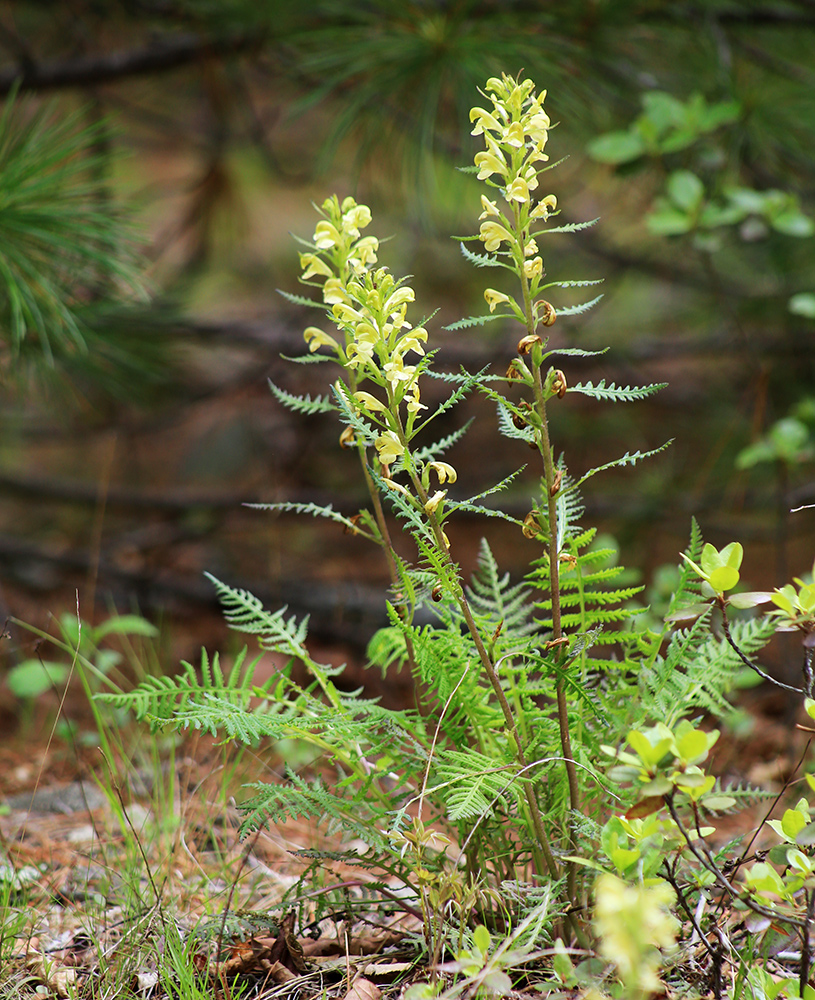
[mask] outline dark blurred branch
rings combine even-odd
[[[20,89],[43,90],[99,84],[127,77],[165,72],[214,56],[232,55],[257,47],[261,41],[256,35],[238,34],[218,39],[191,34],[161,38],[142,48],[84,55],[39,63],[26,60],[19,66],[0,70],[0,95],[8,94],[15,82],[20,81]]]

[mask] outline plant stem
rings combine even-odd
[[[454,597],[474,643],[481,663],[490,682],[515,745],[516,758],[522,769],[528,765],[521,738],[510,706],[491,658],[484,644],[463,589],[458,585],[455,589]],[[533,827],[537,840],[537,848],[533,847],[536,871],[541,875],[545,866],[553,880],[559,877],[558,867],[551,850],[533,786],[529,784],[524,787]],[[439,550],[444,554],[445,561],[452,571],[453,566],[443,532],[435,512],[426,514]],[[417,496],[424,507],[429,497],[420,479],[412,466],[406,466]],[[400,426],[400,435],[404,441],[404,433]]]

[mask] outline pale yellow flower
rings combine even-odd
[[[357,241],[352,248],[351,257],[354,261],[358,261],[361,265],[366,266],[371,265],[377,262],[377,254],[379,247],[379,242],[377,238],[371,236],[367,236]]]
[[[427,514],[434,514],[440,503],[445,499],[447,491],[437,491],[432,495],[424,505],[424,509]]]
[[[484,242],[486,251],[493,251],[497,249],[502,242],[512,243],[515,237],[503,226],[495,222],[487,220],[483,222],[480,229],[479,238]]]
[[[306,328],[303,335],[306,342],[309,346],[309,351],[313,353],[323,346],[327,346],[339,351],[339,347],[335,339],[317,327],[310,326]]]
[[[317,275],[328,277],[332,277],[334,272],[321,258],[314,254],[310,253],[299,253],[300,264],[303,269],[302,279],[306,280]]]
[[[500,217],[500,212],[496,203],[492,201],[482,194],[481,197],[481,202],[483,211],[479,217],[479,221],[489,217]]]
[[[342,221],[344,230],[351,235],[356,240],[359,236],[359,230],[369,225],[372,218],[371,212],[367,205],[356,205],[343,212]]]
[[[487,288],[484,293],[484,297],[490,309],[491,314],[495,309],[498,304],[510,303],[510,300],[508,296],[494,289]]]
[[[371,394],[365,391],[356,391],[352,397],[370,411],[383,411],[387,408],[383,403]]]
[[[390,465],[399,457],[404,453],[404,446],[400,441],[395,432],[391,431],[386,431],[377,437],[375,445],[380,462],[385,465]]]
[[[502,137],[502,141],[514,148],[523,148],[525,141],[524,129],[520,121],[514,121],[504,131]]]
[[[322,220],[317,225],[314,233],[313,240],[314,244],[321,250],[329,249],[337,245],[341,242],[341,237],[339,232],[335,226],[330,222],[326,220]]]
[[[502,126],[496,118],[490,112],[478,107],[475,107],[470,110],[470,121],[475,122],[475,126],[471,133],[474,136],[482,134],[485,128],[498,132],[502,131]]]
[[[350,302],[349,297],[344,284],[338,277],[331,277],[325,283],[323,287],[323,299],[326,304],[333,305],[341,302],[346,303]]]
[[[347,363],[348,367],[356,367],[365,365],[373,360],[375,344],[369,341],[360,341],[349,344],[346,351]]]
[[[434,461],[429,464],[429,468],[433,470],[436,474],[440,483],[448,482],[453,483],[457,480],[457,471],[448,463],[440,461]]]
[[[477,153],[474,159],[475,165],[479,167],[478,179],[481,180],[488,178],[495,173],[505,174],[507,170],[507,166],[505,161],[501,155],[486,150]]]
[[[549,194],[538,203],[532,210],[529,217],[531,219],[536,219],[540,218],[545,221],[548,219],[550,211],[554,211],[557,206],[557,200],[555,195]]]
[[[530,199],[528,182],[522,177],[518,175],[506,189],[506,196],[507,200],[514,200],[520,203],[527,203]]]
[[[391,359],[383,365],[382,371],[386,378],[395,389],[400,382],[411,383],[415,377],[416,367],[411,365],[405,366],[402,358],[399,354],[394,354]]]
[[[543,264],[542,259],[540,256],[534,258],[525,260],[523,266],[523,272],[527,279],[531,280],[542,275]]]

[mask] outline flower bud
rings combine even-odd
[[[346,426],[339,437],[339,443],[342,449],[347,449],[353,447],[355,443],[355,437],[353,429],[351,426]]]

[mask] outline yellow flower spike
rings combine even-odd
[[[404,453],[404,446],[393,431],[386,431],[377,437],[375,444],[379,460],[384,465],[390,465],[399,457]]]
[[[457,479],[457,472],[449,463],[438,461],[429,462],[428,468],[432,470],[436,473],[440,484],[447,482],[454,483]]]
[[[543,266],[542,258],[538,256],[524,261],[523,270],[525,276],[529,281],[542,276]]]
[[[302,279],[307,280],[312,277],[317,276],[333,277],[334,273],[327,263],[315,254],[307,253],[299,253],[300,265],[303,270]]]
[[[484,210],[479,217],[479,222],[489,217],[500,217],[500,212],[496,203],[492,201],[482,194],[481,197],[481,203]]]
[[[354,399],[370,411],[385,411],[386,407],[383,403],[371,394],[365,391],[358,391],[353,394]]]
[[[482,223],[479,234],[479,238],[484,242],[486,251],[493,251],[498,249],[502,242],[506,242],[510,243],[514,242],[514,236],[503,226],[497,223],[490,221],[486,221]]]
[[[489,151],[481,151],[475,155],[474,160],[475,165],[479,167],[479,172],[477,176],[479,180],[487,179],[495,173],[504,174],[507,172],[507,165],[502,156],[493,153]]]
[[[484,297],[490,309],[491,314],[494,311],[497,305],[510,302],[510,297],[494,289],[488,288],[484,292]]]
[[[313,241],[317,248],[323,250],[330,249],[341,242],[341,237],[339,232],[335,226],[330,222],[326,220],[322,220],[317,225],[314,232]]]
[[[525,203],[530,200],[529,189],[529,185],[525,179],[519,176],[513,180],[506,190],[506,197],[508,201],[514,200],[520,203]]]
[[[323,287],[323,299],[326,304],[331,305],[339,303],[349,303],[350,300],[344,284],[339,278],[334,277],[330,277],[325,283]]]
[[[306,342],[309,346],[309,351],[313,353],[323,346],[327,346],[339,351],[339,346],[335,339],[317,327],[310,326],[304,331],[303,335]]]
[[[424,507],[425,512],[429,515],[435,513],[441,502],[445,499],[447,491],[436,491],[428,500],[425,504]]]

